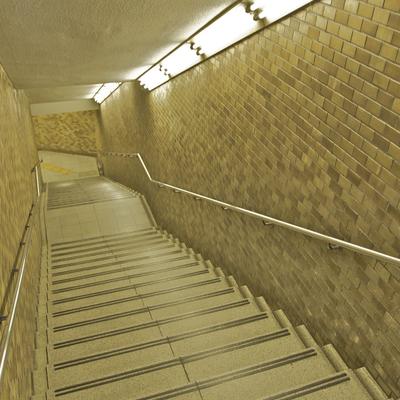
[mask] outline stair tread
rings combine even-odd
[[[195,283],[177,284],[173,285],[171,288],[164,291],[158,291],[148,292],[146,296],[141,297],[146,305],[150,306],[165,301],[170,301],[189,296],[190,295],[203,294],[212,291],[223,289],[227,287],[227,284],[219,278],[211,277],[204,277]],[[139,296],[134,289],[121,291],[85,299],[57,304],[49,303],[49,309],[51,313],[60,312],[68,312],[68,310],[77,310],[80,308],[89,307],[108,302],[117,301],[123,301],[123,299],[131,297],[134,295]]]
[[[224,293],[220,295],[207,298],[195,299],[191,301],[187,300],[180,304],[173,304],[157,309],[150,309],[142,304],[138,307],[125,311],[119,310],[118,313],[109,313],[105,315],[93,316],[89,318],[76,318],[67,322],[55,320],[53,325],[49,326],[54,330],[54,340],[66,340],[73,337],[93,334],[100,331],[134,325],[154,320],[161,320],[173,316],[230,303],[241,299],[241,295],[234,291],[232,292]],[[56,331],[64,328],[65,330],[58,332]]]
[[[173,360],[184,363],[187,374],[191,380],[201,379],[250,365],[267,358],[273,358],[300,350],[305,348],[295,335],[284,329],[260,336],[247,338],[229,344],[215,347],[212,342],[208,341],[200,352],[185,354],[180,354],[174,351],[165,343],[132,352],[126,352],[110,358],[103,358],[67,367],[56,366],[55,372],[52,370],[51,374],[54,387],[58,387],[63,382],[75,383],[103,376],[117,375],[124,371],[151,366],[156,363],[164,362],[164,368],[169,368],[169,362]],[[180,361],[177,357],[181,357]]]

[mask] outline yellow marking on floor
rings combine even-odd
[[[43,164],[42,162],[42,168],[44,168],[46,170],[64,175],[70,175],[74,173],[74,171],[73,170],[61,167],[54,164],[44,162]]]

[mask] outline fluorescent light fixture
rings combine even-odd
[[[250,7],[251,11],[261,10],[256,17],[260,20],[265,20],[265,24],[270,24],[278,20],[310,2],[310,0],[287,0],[283,1],[265,0],[255,0]]]
[[[228,11],[228,12],[206,27],[196,35],[192,39],[196,46],[200,46],[200,47],[206,56],[210,56],[222,50],[254,32],[258,24],[253,19],[251,15],[247,13],[244,4],[239,4]]]
[[[201,62],[204,58],[208,58],[241,40],[309,3],[314,0],[253,0],[249,5],[249,1],[243,1],[231,8],[217,19],[206,26],[185,43],[175,49],[167,56],[142,75],[139,79],[141,85],[143,85],[146,89],[151,90],[159,86],[175,76]]]
[[[95,95],[93,97],[96,102],[100,104],[116,90],[121,84],[121,82],[109,82],[111,83],[106,83],[102,85]]]
[[[160,68],[160,64],[156,64],[156,65],[143,75],[139,79],[140,84],[145,88],[149,90],[151,90],[165,82],[169,80],[169,76],[165,74],[164,73]]]
[[[184,71],[195,65],[201,61],[201,57],[197,54],[195,49],[192,49],[189,43],[184,43],[161,62],[162,68],[168,72],[171,76],[175,76]]]

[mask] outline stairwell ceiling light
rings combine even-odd
[[[146,72],[138,78],[141,85],[147,89],[151,90],[166,82],[171,78],[192,67],[208,57],[210,57],[263,28],[309,3],[314,0],[254,0],[250,2],[243,0],[188,39],[191,43],[186,42],[174,50]]]
[[[260,10],[257,15],[257,19],[264,20],[268,24],[275,22],[285,16],[291,13],[301,7],[311,2],[308,0],[287,0],[283,1],[261,0],[257,0],[249,7],[253,11]]]
[[[157,64],[144,74],[139,80],[140,84],[145,88],[149,90],[151,90],[160,85],[164,83],[170,79],[170,77],[161,70],[160,70],[161,65]]]
[[[121,82],[109,82],[111,83],[106,83],[102,85],[93,98],[96,102],[100,104],[116,90],[121,84]]]
[[[166,69],[171,76],[175,76],[184,71],[190,68],[200,62],[201,60],[200,56],[197,54],[196,50],[192,49],[190,43],[185,43],[178,48],[164,59],[162,62],[163,67]]]
[[[196,35],[192,39],[196,46],[200,47],[207,57],[211,56],[235,43],[241,39],[247,36],[255,30],[257,24],[246,10],[245,5],[240,3],[228,11],[228,12],[206,27]]]

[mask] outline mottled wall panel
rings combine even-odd
[[[146,92],[136,83],[126,83],[101,105],[101,149],[106,152],[140,152],[154,177],[163,181],[397,256],[400,248],[400,52],[400,2],[392,0],[322,0],[314,4],[205,62],[150,93]],[[146,195],[158,222],[218,265],[233,273],[244,284],[248,284],[255,294],[262,294],[274,308],[283,308],[295,324],[305,322],[320,343],[333,342],[352,368],[365,365],[388,393],[400,394],[400,268],[343,250],[328,251],[326,244],[274,227],[265,227],[260,223],[148,184],[137,162],[116,157],[103,156],[107,176],[132,186]]]
[[[37,160],[37,153],[33,137],[33,130],[28,101],[25,95],[20,91],[15,90],[0,65],[0,244],[0,299],[1,305],[8,312],[11,295],[6,296],[7,288],[14,289],[15,279],[10,281],[11,272],[13,265],[35,193],[33,177],[31,169]],[[27,274],[17,311],[17,316],[9,350],[9,356],[6,366],[6,374],[1,387],[1,400],[27,400],[31,394],[31,372],[33,365],[34,338],[36,318],[35,314],[38,272],[40,261],[40,233],[36,222],[29,262],[29,270]],[[0,335],[3,335],[3,323],[0,327]]]
[[[96,153],[96,135],[98,128],[97,110],[87,110],[89,111],[70,112],[57,114],[39,115],[33,116],[35,139],[39,149],[48,150],[64,151],[73,153],[90,154]]]

